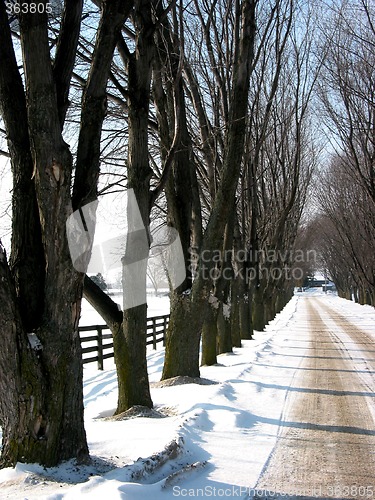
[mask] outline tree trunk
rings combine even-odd
[[[0,409],[0,420],[3,434],[1,466],[12,466],[18,461],[39,461],[43,456],[43,462],[48,463],[54,461],[52,456],[53,450],[46,450],[48,445],[55,444],[55,453],[59,453],[60,446],[52,440],[46,438],[46,416],[42,408],[45,403],[46,386],[48,382],[41,369],[40,356],[40,350],[35,336],[34,349],[29,343],[28,336],[24,331],[17,305],[16,290],[7,263],[5,251],[0,244],[0,295],[2,306],[2,312],[0,319],[3,346],[2,350],[7,356],[0,356],[0,389],[2,395]]]
[[[200,334],[204,319],[204,313],[206,305],[201,301],[199,302],[193,301],[189,295],[179,295],[173,300],[166,340],[166,356],[163,369],[162,380],[178,376],[200,377],[199,362],[199,354]]]
[[[259,331],[263,331],[265,327],[266,323],[265,316],[265,305],[264,300],[263,289],[261,285],[253,291],[252,317],[252,321],[254,330]]]
[[[30,149],[26,101],[22,79],[17,67],[8,21],[3,5],[0,5],[0,31],[2,35],[0,45],[0,59],[2,66],[0,73],[0,108],[6,130],[8,147],[10,154],[13,179],[12,206],[12,237],[10,266],[15,282],[17,298],[23,326],[28,331],[32,331],[40,322],[43,306],[45,263],[38,208],[36,200],[35,185],[33,181],[33,162]]]
[[[253,339],[253,333],[252,310],[252,303],[251,298],[249,298],[250,291],[248,290],[246,294],[243,294],[240,298],[239,304],[240,316],[240,325],[241,339],[248,340]]]
[[[217,346],[218,344],[217,352],[218,354],[229,353],[233,352],[232,346],[231,325],[230,305],[225,302],[220,302],[218,313],[217,321],[218,329],[218,337]]]
[[[93,281],[87,276],[85,276],[84,285],[84,297],[95,309],[99,313],[110,329],[113,337],[114,357],[117,371],[118,389],[118,400],[116,414],[121,413],[122,409],[127,407],[127,394],[125,382],[131,375],[129,372],[129,358],[126,341],[124,341],[123,322],[123,313],[119,309],[117,304]]]
[[[239,277],[237,276],[232,280],[231,285],[231,331],[232,343],[233,347],[241,347],[241,335],[240,312],[240,307],[239,284]]]
[[[276,314],[275,304],[276,298],[276,291],[272,284],[268,284],[265,291],[264,296],[265,324],[266,324],[273,320]]]
[[[207,308],[206,315],[202,330],[202,356],[201,365],[205,365],[209,366],[217,364],[217,320],[218,310],[215,304],[210,303]]]
[[[20,16],[21,38],[27,86],[26,105],[32,157],[35,166],[33,175],[40,218],[44,260],[46,271],[43,283],[43,298],[38,297],[38,305],[42,311],[32,325],[25,314],[25,327],[33,327],[33,331],[27,331],[19,325],[21,316],[15,291],[9,277],[3,295],[8,294],[7,302],[8,318],[1,318],[7,326],[9,348],[14,354],[11,360],[14,366],[8,373],[10,378],[9,385],[16,389],[12,394],[5,388],[1,404],[1,417],[3,428],[3,464],[13,464],[18,461],[29,461],[51,466],[63,460],[75,457],[80,460],[88,460],[88,451],[83,422],[82,367],[78,324],[83,277],[72,268],[65,230],[66,217],[71,213],[70,191],[71,183],[72,157],[66,144],[62,140],[51,65],[41,68],[40,64],[50,59],[46,18],[38,14]],[[35,282],[18,279],[17,286],[23,286],[23,296],[31,295]],[[5,43],[14,66],[9,32],[4,34]],[[5,254],[3,254],[3,272],[7,274]],[[1,363],[7,367],[7,361],[3,358]],[[14,240],[14,247],[21,240]],[[2,23],[4,12],[1,6]],[[16,234],[23,234],[16,229]]]
[[[234,268],[234,279],[231,284],[232,310],[232,335],[233,345],[237,347],[241,347],[241,339],[252,339],[251,310],[251,302],[249,298],[249,293],[248,259],[248,255],[245,249],[245,244],[244,239],[241,233],[238,216],[234,218],[234,236],[233,240],[234,258],[233,264]],[[244,206],[240,208],[244,213]]]
[[[1,412],[1,421],[3,428],[3,446],[2,465],[11,465],[19,461],[38,462],[47,466],[52,466],[63,460],[74,457],[81,461],[89,459],[83,422],[82,368],[81,357],[81,347],[78,332],[78,321],[80,310],[81,282],[82,278],[72,268],[65,235],[66,198],[61,204],[63,210],[59,213],[52,213],[57,220],[51,221],[45,215],[43,232],[46,261],[48,265],[45,282],[45,297],[43,314],[39,326],[32,331],[27,332],[22,326],[15,291],[8,276],[3,296],[7,296],[7,309],[12,311],[13,319],[9,314],[1,318],[7,332],[9,351],[14,354],[1,360],[2,373],[7,375],[4,379],[7,383],[2,392]],[[35,152],[41,165],[45,165],[43,158]],[[69,193],[70,181],[68,177],[65,193]],[[2,258],[6,273],[5,253]]]
[[[147,262],[150,245],[149,223],[150,209],[150,182],[152,171],[149,165],[148,136],[149,103],[154,45],[154,26],[152,18],[151,3],[145,0],[141,0],[135,4],[134,19],[136,34],[136,51],[132,54],[128,54],[128,112],[129,128],[128,163],[128,188],[133,190],[133,195],[129,190],[128,195],[127,215],[128,229],[125,254],[123,260],[123,283],[124,303],[123,340],[126,344],[120,349],[126,353],[126,359],[116,358],[120,391],[117,412],[122,412],[135,405],[140,405],[152,408],[153,404],[151,398],[148,377],[146,355],[147,311],[146,284]]]
[[[147,367],[146,348],[147,303],[139,306],[124,311],[123,335],[125,336],[126,344],[126,348],[121,349],[126,356],[120,358],[120,352],[117,353],[116,360],[116,364],[120,363],[119,381],[119,394],[118,405],[116,413],[121,413],[132,406],[137,405],[145,406],[151,408],[153,407],[149,386]],[[126,385],[120,387],[125,381]]]

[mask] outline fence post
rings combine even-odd
[[[102,328],[103,327],[97,326],[98,338],[98,342],[97,340],[98,346],[98,368],[99,370],[103,370],[104,369],[103,364],[103,345],[102,332]]]
[[[152,318],[153,322],[153,349],[155,350],[157,349],[156,340],[156,322],[155,318]]]
[[[163,334],[163,346],[165,346],[166,342],[167,323],[168,316],[164,316]]]

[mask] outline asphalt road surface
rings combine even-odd
[[[352,500],[375,499],[375,342],[368,334],[355,326],[342,310],[335,309],[325,303],[324,298],[306,296],[303,300],[308,313],[303,326],[310,334],[307,351],[301,360],[298,372],[287,394],[282,424],[276,445],[257,485],[258,498],[339,499]]]

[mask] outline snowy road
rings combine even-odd
[[[256,488],[273,494],[274,499],[276,492],[293,493],[299,498],[307,497],[351,499],[372,498],[375,494],[375,430],[373,409],[374,405],[375,371],[375,344],[369,333],[355,326],[345,314],[321,298],[306,297],[300,301],[300,307],[305,307],[307,313],[305,321],[299,323],[299,328],[307,330],[307,349],[287,396],[278,439],[269,461]]]
[[[243,346],[218,357],[218,365],[201,367],[201,376],[212,383],[163,386],[159,384],[164,358],[164,350],[148,351],[148,366],[154,407],[168,415],[164,418],[133,418],[121,421],[102,418],[113,414],[117,400],[117,382],[115,368],[108,363],[104,371],[96,371],[96,365],[85,365],[84,384],[85,424],[93,465],[80,467],[70,462],[53,469],[46,469],[34,464],[18,464],[16,468],[0,470],[0,500],[101,500],[105,498],[112,500],[167,500],[177,497],[202,498],[283,499],[358,500],[375,498],[375,310],[315,290],[295,296],[263,332],[255,332],[254,339],[243,341]],[[176,453],[166,456],[169,443],[177,443]]]

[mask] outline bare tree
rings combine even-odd
[[[235,194],[242,160],[246,126],[246,114],[250,77],[252,69],[256,28],[256,2],[246,0],[235,5],[235,31],[237,35],[234,41],[233,76],[229,109],[229,121],[226,133],[226,149],[221,172],[221,181],[216,193],[212,209],[202,241],[200,250],[211,252],[215,249],[221,248],[221,240],[228,220]],[[211,291],[211,282],[200,272],[203,268],[198,262],[198,272],[192,286],[191,293],[180,294],[174,297],[166,344],[166,353],[163,374],[163,378],[167,378],[182,375],[199,376],[199,351],[200,335],[203,318],[203,313]],[[208,272],[213,266],[212,261],[208,265]]]
[[[68,215],[88,202],[95,200],[99,167],[99,152],[100,134],[106,107],[106,86],[113,54],[119,31],[134,2],[107,1],[103,6],[89,75],[83,96],[80,133],[72,196],[73,157],[63,135],[69,89],[75,60],[82,12],[82,2],[66,0],[55,52],[51,53],[46,6],[43,12],[34,12],[29,1],[18,17],[24,74],[20,73],[11,31],[14,16],[8,13],[9,5],[0,1],[0,107],[5,126],[13,176],[13,196],[12,247],[9,265],[4,248],[0,246],[0,293],[2,305],[0,323],[3,336],[3,348],[0,355],[1,388],[0,417],[3,434],[2,465],[9,465],[19,461],[37,462],[50,466],[72,457],[82,461],[89,459],[83,420],[82,379],[81,353],[78,329],[84,275],[74,269],[70,257],[65,226]]]
[[[374,12],[373,4],[364,0],[357,0],[353,2],[338,1],[333,3],[330,9],[329,21],[322,28],[322,39],[328,47],[324,65],[323,78],[320,79],[320,95],[323,106],[323,114],[336,153],[352,172],[353,181],[360,183],[368,192],[372,200],[375,200],[375,139],[374,135],[375,121],[375,93],[373,69],[375,64],[375,48],[374,39],[375,35]]]
[[[147,314],[146,291],[147,261],[151,242],[150,227],[150,216],[152,208],[166,186],[173,162],[179,162],[176,151],[180,135],[177,129],[170,145],[164,134],[160,127],[161,145],[168,150],[168,154],[161,154],[162,168],[154,163],[152,169],[150,164],[151,150],[150,129],[156,127],[151,118],[150,101],[153,67],[157,68],[158,62],[154,60],[156,47],[164,44],[158,37],[166,24],[166,17],[173,6],[173,2],[164,9],[161,2],[135,1],[132,19],[133,31],[127,28],[128,40],[123,36],[118,40],[117,49],[123,66],[122,73],[124,85],[117,80],[116,88],[126,99],[126,113],[128,150],[126,165],[127,173],[127,187],[133,190],[142,220],[143,230],[138,227],[140,222],[134,211],[133,200],[128,204],[127,217],[128,230],[123,270],[124,311],[120,312],[116,304],[87,278],[85,280],[85,296],[102,316],[110,327],[113,334],[115,358],[119,387],[116,413],[120,413],[135,405],[152,407],[148,378],[146,355]],[[134,305],[130,304],[133,296],[135,284],[139,287],[137,292],[143,294],[143,303]],[[173,105],[178,102],[178,97],[173,98],[173,94],[178,92],[178,77],[175,73],[171,78],[177,82],[171,89]],[[164,92],[157,85],[157,69],[154,69],[154,93],[156,103],[159,97],[158,91]],[[137,266],[127,265],[137,262]]]
[[[357,0],[353,2],[337,1],[329,5],[326,22],[320,24],[322,44],[326,53],[323,63],[322,76],[319,80],[319,94],[323,119],[334,150],[331,161],[328,161],[319,183],[318,195],[320,203],[320,215],[312,225],[320,230],[319,247],[326,270],[335,282],[340,295],[350,299],[353,295],[357,301],[373,303],[374,264],[372,258],[374,251],[373,233],[374,229],[375,171],[375,141],[374,137],[375,101],[374,72],[375,51],[374,36],[374,10],[372,4],[364,0]]]
[[[352,182],[352,172],[339,156],[331,164],[329,168],[319,180],[319,190],[317,194],[320,206],[320,215],[315,223],[319,228],[318,247],[322,255],[322,259],[329,276],[334,280],[340,296],[350,299],[354,296],[358,302],[374,305],[375,267],[374,251],[375,247],[375,215],[369,194],[362,186]]]

